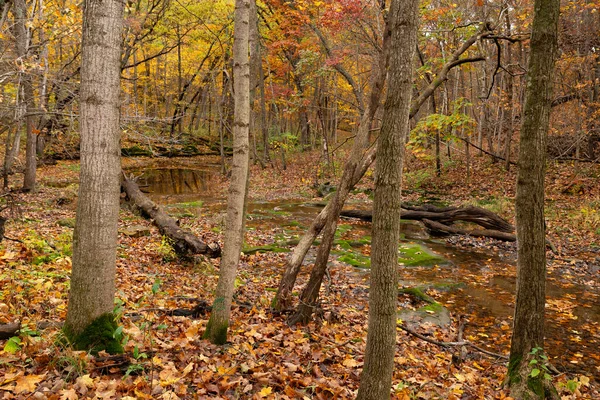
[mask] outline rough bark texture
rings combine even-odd
[[[26,161],[24,177],[23,190],[30,191],[35,189],[36,177],[36,135],[33,130],[35,121],[34,115],[35,107],[34,91],[30,72],[26,71],[21,77],[21,81],[26,109],[26,117],[25,117],[27,137],[26,152]],[[26,64],[28,60],[29,42],[27,29],[26,25],[27,21],[27,8],[25,0],[15,0],[13,8],[15,17],[15,23],[14,27],[16,43],[17,54],[19,58],[19,64]]]
[[[171,239],[173,248],[179,256],[187,256],[195,254],[204,254],[210,257],[219,257],[221,254],[221,249],[217,243],[206,244],[191,232],[178,226],[176,220],[168,215],[162,208],[153,202],[145,195],[141,191],[136,183],[128,179],[123,179],[122,186],[130,200],[138,207],[142,210],[143,214],[151,218],[162,234]]]
[[[120,185],[119,104],[120,60],[124,2],[117,0],[86,0],[84,10],[80,104],[81,152],[80,186],[73,246],[73,265],[71,279],[71,286],[65,331],[72,340],[77,339],[80,334],[97,325],[98,331],[103,336],[113,325],[110,319],[114,306],[116,249],[117,241]]]
[[[523,123],[521,129],[519,156],[519,169],[517,177],[516,211],[518,256],[516,302],[508,377],[512,397],[519,399],[551,397],[552,393],[542,373],[536,379],[530,376],[531,365],[529,365],[530,353],[533,348],[544,348],[544,318],[546,267],[544,209],[544,183],[546,148],[546,136],[548,131],[551,106],[554,64],[557,46],[557,28],[560,5],[559,0],[535,0],[531,42],[531,46]]]
[[[234,134],[232,176],[228,194],[226,225],[223,256],[211,315],[204,334],[205,338],[216,344],[222,344],[226,342],[235,278],[243,241],[244,209],[249,169],[250,82],[249,49],[249,24],[250,0],[236,0],[234,21],[235,25],[233,55],[234,93],[235,97],[234,110]]]
[[[416,38],[418,7],[418,0],[394,0],[390,8],[388,25],[391,32],[388,93],[386,100],[380,136],[378,140],[378,150],[379,154],[375,172],[375,192],[373,214],[373,229],[369,299],[369,317],[367,341],[364,366],[357,398],[361,400],[376,400],[389,399],[393,371],[396,337],[396,321],[398,246],[400,235],[401,190],[404,147],[409,130],[409,112],[412,90],[412,62],[417,43]]]

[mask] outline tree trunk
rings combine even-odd
[[[26,161],[23,188],[24,191],[30,191],[35,189],[36,177],[36,135],[34,131],[35,118],[34,116],[35,106],[34,91],[32,82],[31,71],[25,70],[21,78],[24,96],[24,102],[26,106],[26,130],[27,134],[26,155]],[[29,42],[28,33],[26,25],[27,21],[27,8],[25,0],[15,0],[13,10],[15,17],[15,23],[14,27],[17,52],[21,64],[27,65],[27,61],[29,48]]]
[[[530,363],[533,350],[544,347],[544,318],[546,271],[544,205],[544,183],[546,148],[546,138],[549,126],[555,58],[557,51],[557,29],[560,6],[559,0],[535,0],[526,99],[523,111],[524,116],[521,131],[519,154],[519,166],[517,178],[516,210],[517,246],[518,255],[516,300],[513,331],[508,372],[508,383],[511,389],[511,396],[517,399],[532,398],[551,398],[555,396],[555,392],[543,372],[533,378],[531,374],[532,368],[540,368]]]
[[[355,184],[363,176],[358,174],[364,164],[363,160],[367,158],[365,152],[368,145],[371,123],[379,106],[382,90],[385,80],[387,52],[390,31],[386,29],[383,40],[382,50],[378,57],[373,63],[371,70],[371,91],[368,102],[362,114],[360,123],[350,155],[344,167],[344,171],[325,219],[323,230],[323,238],[318,248],[315,264],[308,283],[302,292],[299,306],[295,314],[291,316],[288,322],[292,324],[308,322],[316,306],[323,277],[326,271],[330,252],[333,242],[339,216],[348,194]]]
[[[405,141],[409,131],[409,111],[411,103],[412,86],[413,58],[416,43],[418,0],[394,0],[391,5],[389,15],[389,27],[392,33],[390,44],[389,83],[380,136],[378,140],[379,156],[375,172],[375,186],[371,274],[369,294],[369,316],[367,342],[365,353],[364,367],[357,397],[358,400],[376,400],[389,399],[393,370],[396,339],[398,262],[398,244],[400,237],[401,188]]]
[[[333,206],[333,202],[331,200],[321,211],[313,221],[309,229],[302,237],[297,245],[287,263],[285,272],[282,276],[277,292],[272,302],[272,307],[278,310],[283,310],[292,306],[291,293],[301,266],[305,256],[325,224]],[[354,187],[364,174],[375,158],[376,148],[372,148],[363,158],[359,167],[351,178],[350,187]]]
[[[219,278],[211,315],[203,337],[215,344],[224,344],[226,340],[234,288],[234,283],[243,240],[244,210],[249,168],[249,134],[250,112],[250,72],[248,51],[249,39],[249,26],[250,0],[236,0],[234,21],[235,25],[233,54],[234,60],[234,108],[234,144],[232,170],[232,176],[228,194],[226,228],[224,242],[224,250],[221,264]]]
[[[81,154],[80,185],[73,244],[73,262],[68,310],[64,332],[76,349],[91,349],[95,352],[103,350],[113,353],[123,351],[119,338],[114,335],[116,324],[112,313],[114,306],[116,254],[121,171],[119,138],[120,134],[119,120],[120,64],[124,2],[117,0],[86,0],[84,8],[80,102]]]

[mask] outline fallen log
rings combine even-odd
[[[0,340],[4,339],[8,339],[11,337],[15,336],[16,334],[19,330],[21,326],[20,322],[18,320],[17,322],[6,324],[0,324]]]
[[[456,221],[462,221],[475,223],[486,229],[509,233],[514,232],[514,226],[507,221],[491,211],[478,207],[473,206],[463,207],[436,207],[432,205],[412,206],[403,203],[401,213],[402,219],[413,220],[422,220],[427,219],[431,221],[436,221],[445,225],[451,224]],[[353,217],[368,221],[372,221],[372,212],[369,210],[342,210],[341,215],[347,217]]]
[[[213,258],[221,256],[221,247],[216,243],[206,244],[190,231],[179,227],[176,220],[168,215],[160,206],[156,204],[145,195],[141,191],[136,183],[124,176],[122,183],[122,187],[128,197],[133,203],[137,207],[141,210],[142,215],[152,220],[162,234],[171,239],[173,248],[179,256],[187,256],[195,254],[203,254]]]
[[[487,237],[503,241],[512,242],[516,241],[516,235],[513,233],[504,232],[496,230],[490,229],[469,230],[463,229],[453,226],[446,225],[436,221],[434,221],[424,218],[422,221],[426,228],[433,232],[445,234],[453,234],[466,235],[476,237]]]
[[[515,242],[517,239],[514,226],[496,214],[488,210],[478,207],[473,206],[463,207],[438,207],[431,205],[413,206],[406,204],[402,204],[401,215],[401,219],[412,220],[418,220],[422,222],[428,230],[434,234],[447,235],[455,234],[476,237],[486,237],[508,242]],[[361,219],[367,221],[372,221],[372,212],[369,210],[342,210],[341,216]],[[480,229],[468,230],[451,225],[456,221],[472,222],[481,226],[485,229]],[[550,239],[546,239],[547,246],[555,253],[559,252]]]

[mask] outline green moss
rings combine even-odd
[[[89,350],[93,355],[103,350],[111,354],[119,354],[124,352],[120,339],[116,334],[118,326],[112,313],[106,313],[93,320],[80,334],[75,334],[69,326],[65,325],[64,333],[69,342],[75,350]]]
[[[291,251],[287,248],[281,247],[277,244],[274,244],[270,245],[260,246],[245,248],[241,251],[247,255],[259,253],[272,252],[287,252]]]
[[[544,385],[542,379],[544,378],[540,377],[544,374],[541,374],[534,378],[532,377],[528,377],[527,382],[527,387],[537,396],[541,399],[545,399],[544,392]]]
[[[351,230],[353,229],[352,225],[348,224],[341,224],[337,226],[337,227],[335,235],[336,238],[340,238],[345,234]]]
[[[444,308],[440,303],[434,301],[434,302],[427,305],[423,307],[419,308],[419,310],[428,311],[433,312],[437,314],[442,312]]]
[[[412,296],[427,303],[432,304],[436,303],[435,299],[425,293],[426,287],[420,286],[416,287],[403,288],[399,289],[399,293],[403,294],[407,294]]]
[[[227,341],[228,322],[227,321],[217,324],[212,314],[209,320],[205,331],[203,335],[203,339],[207,339],[212,343],[218,345],[224,345]],[[216,310],[214,309],[217,307],[219,299],[216,299],[213,308],[213,314]]]
[[[288,217],[292,215],[292,213],[288,211],[278,210],[266,210],[266,213],[273,215],[279,216],[283,216]]]
[[[297,221],[292,221],[285,224],[284,225],[284,226],[291,227],[302,227],[302,224]]]
[[[171,208],[199,208],[203,206],[203,201],[199,200],[197,201],[185,202],[172,204],[167,207]]]
[[[151,150],[145,149],[139,146],[139,145],[135,145],[128,148],[122,148],[121,151],[121,155],[126,157],[145,156],[152,156],[153,154]]]
[[[371,267],[371,258],[360,253],[354,252],[346,252],[339,256],[338,260],[358,268],[362,268],[367,269]]]
[[[428,266],[447,263],[446,259],[431,253],[422,246],[418,244],[401,244],[399,248],[399,255],[398,262],[406,266]]]
[[[509,385],[520,383],[521,379],[519,372],[519,367],[522,360],[522,355],[511,355],[509,360],[508,369],[507,371],[508,375]]]

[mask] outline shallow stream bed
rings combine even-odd
[[[455,320],[459,314],[468,318],[465,336],[492,351],[506,353],[514,305],[515,261],[502,258],[491,250],[487,252],[460,249],[439,239],[425,239],[426,235],[412,223],[403,224],[404,238],[399,248],[406,258],[401,260],[398,269],[401,284],[405,287],[421,287],[434,294],[437,300],[450,310]],[[595,377],[600,376],[600,355],[598,351],[600,344],[600,292],[583,285],[570,283],[565,277],[549,276],[547,284],[547,350],[553,363],[559,370]],[[199,169],[161,168],[135,171],[141,187],[155,201],[166,206],[169,213],[184,217],[207,217],[224,220],[225,200],[214,195],[215,176],[220,172],[218,166],[210,165]],[[267,232],[273,238],[272,249],[278,251],[289,249],[321,209],[321,205],[308,203],[304,200],[250,201],[247,208],[247,230],[261,235]],[[368,279],[368,258],[371,236],[369,223],[346,220],[339,225],[336,246],[331,255],[339,262],[346,262],[356,266],[357,279]],[[309,254],[305,262],[314,261],[313,255]],[[366,203],[351,206],[366,208]],[[415,256],[421,261],[411,263]]]

